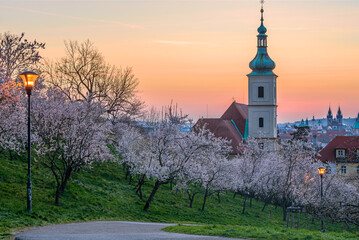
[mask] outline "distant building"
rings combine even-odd
[[[354,124],[352,128],[352,134],[358,136],[359,136],[359,112],[358,115]]]
[[[322,130],[323,128],[323,127],[322,123],[320,119],[317,121],[316,120],[314,116],[313,117],[311,123],[311,129],[316,130]]]
[[[326,129],[329,131],[334,130],[343,130],[343,116],[340,107],[340,105],[337,112],[336,118],[333,118],[333,116],[330,106],[329,108],[327,116],[327,125]]]
[[[206,124],[207,128],[217,136],[226,136],[227,139],[232,140],[233,145],[249,136],[258,139],[263,139],[263,144],[273,149],[275,148],[277,140],[277,96],[276,83],[277,75],[272,71],[275,67],[275,63],[269,56],[267,52],[267,30],[263,24],[264,20],[263,15],[264,12],[262,4],[261,13],[261,24],[258,29],[257,42],[257,53],[254,59],[250,62],[249,66],[252,71],[248,76],[248,106],[234,102],[227,110],[221,118],[217,119],[212,119],[204,118],[199,120],[196,125],[201,125]],[[233,149],[235,154],[237,150]]]
[[[329,164],[331,173],[340,175],[345,177],[349,180],[358,182],[359,178],[359,136],[337,136],[325,147],[319,152],[320,156],[319,155],[320,160]]]

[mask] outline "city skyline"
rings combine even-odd
[[[59,58],[64,55],[64,40],[91,40],[103,54],[107,61],[118,66],[131,66],[140,81],[139,94],[149,107],[154,106],[158,109],[173,102],[178,103],[184,113],[188,113],[193,118],[206,117],[208,108],[208,117],[219,117],[234,99],[238,102],[247,104],[248,100],[247,76],[250,72],[248,64],[255,57],[257,28],[260,24],[260,4],[258,0],[202,1],[178,1],[174,0],[142,1],[49,1],[3,1],[0,5],[0,27],[5,31],[17,34],[24,32],[29,40],[35,39],[46,44],[46,49],[40,53],[45,57],[51,59]],[[296,121],[308,117],[325,118],[330,104],[334,114],[340,104],[344,118],[355,118],[359,112],[357,91],[359,83],[356,71],[359,58],[359,29],[356,24],[359,20],[359,2],[350,0],[318,1],[280,1],[268,0],[265,4],[265,25],[268,30],[268,52],[277,65],[274,71],[278,76],[278,122]]]

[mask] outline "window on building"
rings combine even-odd
[[[346,166],[341,166],[341,172],[342,174],[346,174]]]
[[[340,158],[344,158],[345,156],[345,150],[343,149],[337,149],[336,152],[336,157]]]
[[[264,118],[259,118],[259,127],[262,128],[264,127]]]
[[[258,98],[264,98],[264,87],[260,86],[259,88],[258,86]]]

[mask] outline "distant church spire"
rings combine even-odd
[[[264,16],[263,12],[264,14],[264,0],[261,0],[261,25],[263,26],[264,19],[263,14]]]
[[[264,25],[264,0],[261,0],[261,24],[259,28],[257,30],[259,34],[257,36],[257,48],[258,48],[256,57],[250,62],[249,67],[253,70],[251,71],[253,72],[248,75],[276,75],[271,71],[275,68],[275,64],[274,62],[269,56],[267,52],[267,36],[266,34],[267,30],[265,26]]]
[[[341,111],[340,106],[339,106],[336,117],[339,124],[343,124],[342,123],[343,116]]]
[[[332,118],[333,117],[330,105],[329,107],[328,114],[327,113],[327,118]]]

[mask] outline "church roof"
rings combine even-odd
[[[195,128],[204,126],[210,131],[217,137],[224,138],[231,141],[232,153],[241,153],[241,149],[238,149],[238,147],[243,140],[248,138],[248,106],[244,104],[233,102],[220,118],[202,118],[198,120],[194,127]]]

